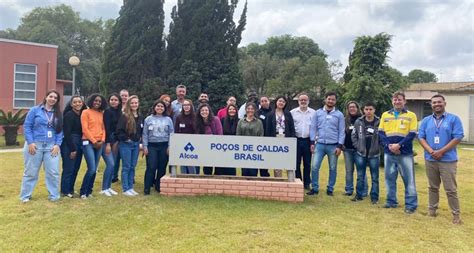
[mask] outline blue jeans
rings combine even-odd
[[[80,195],[84,195],[88,196],[88,195],[92,194],[94,183],[96,176],[97,169],[102,151],[102,147],[98,149],[94,148],[92,143],[90,143],[84,146],[83,147],[83,151],[87,166],[87,170],[84,176],[80,191]]]
[[[197,174],[196,171],[196,167],[194,166],[181,166],[180,168],[181,174]]]
[[[394,155],[385,153],[385,179],[387,191],[387,205],[395,207],[398,206],[397,197],[397,188],[396,183],[398,175],[399,171],[405,187],[405,208],[411,210],[416,210],[418,205],[417,200],[417,195],[415,181],[414,166],[413,155]]]
[[[122,172],[121,176],[122,182],[122,188],[123,192],[133,189],[134,185],[135,168],[137,164],[139,152],[139,142],[135,142],[131,141],[127,142],[122,142],[122,140],[119,144],[119,150],[122,161]]]
[[[345,175],[345,193],[353,194],[354,190],[354,180],[355,162],[357,151],[354,149],[345,149],[343,153],[344,153],[345,169],[346,174]],[[367,196],[368,190],[368,186],[367,181],[365,178],[364,185],[364,189],[362,193],[363,197]]]
[[[166,173],[166,166],[168,162],[169,158],[167,154],[168,142],[159,142],[157,143],[148,143],[148,154],[146,158],[146,168],[144,180],[144,192],[149,194],[151,186],[155,184],[155,189],[160,193],[160,180]]]
[[[370,195],[372,201],[378,201],[379,197],[379,170],[380,160],[378,156],[369,158],[368,157],[364,157],[356,153],[355,159],[357,171],[357,178],[356,197],[361,198],[367,195],[367,184],[366,169],[367,165],[369,166],[372,182],[371,188]]]
[[[53,201],[60,199],[59,186],[59,167],[60,155],[52,156],[51,151],[55,143],[39,142],[35,142],[37,149],[34,155],[29,154],[27,144],[25,141],[24,150],[24,166],[25,166],[21,188],[20,199],[23,200],[28,199],[32,197],[32,193],[38,180],[39,171],[42,163],[45,170],[45,182],[49,194],[48,198]]]
[[[111,180],[118,180],[118,177],[120,165],[121,156],[120,154],[120,150],[118,150],[114,161],[114,168],[113,179]],[[119,146],[118,149],[120,148]]]
[[[314,159],[311,173],[312,183],[312,189],[319,192],[319,173],[320,169],[324,156],[328,155],[329,169],[329,177],[328,182],[327,191],[332,192],[334,191],[334,186],[336,182],[337,172],[337,161],[338,157],[336,156],[335,152],[337,145],[335,144],[325,144],[317,143],[315,149]]]
[[[114,172],[115,160],[117,155],[112,152],[112,151],[108,154],[106,154],[105,150],[107,145],[105,142],[102,148],[103,149],[102,153],[102,157],[106,165],[105,170],[103,175],[102,190],[106,190],[110,188],[111,188],[112,181]],[[109,145],[113,145],[112,143]]]
[[[64,140],[61,146],[61,154],[63,162],[62,165],[63,170],[61,177],[61,193],[66,195],[67,194],[74,194],[74,187],[80,167],[82,160],[83,153],[81,135],[72,135],[71,137],[76,149],[76,155],[75,159],[71,159],[70,156],[71,151]]]

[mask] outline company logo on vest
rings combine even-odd
[[[180,153],[179,159],[198,159],[198,155],[196,154],[191,154],[188,152],[193,152],[195,149],[193,145],[189,142],[184,146],[184,149],[185,153]]]

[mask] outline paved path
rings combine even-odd
[[[23,150],[23,148],[16,148],[12,149],[0,149],[0,153],[5,153],[18,152],[22,152]]]

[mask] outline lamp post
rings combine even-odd
[[[80,63],[80,59],[76,56],[71,56],[69,59],[69,64],[73,67],[72,84],[72,95],[74,95],[76,94],[75,79],[75,67],[77,67]]]

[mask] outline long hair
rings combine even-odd
[[[355,116],[358,118],[362,116],[361,109],[360,110],[360,105],[355,101],[350,101],[346,103],[346,107],[345,108],[346,112],[345,119],[345,130],[349,130],[348,129],[351,124],[351,117],[352,117],[349,112],[349,107],[352,103],[353,104],[357,107],[357,112]]]
[[[120,95],[116,93],[111,93],[108,97],[107,99],[107,103],[111,109],[112,107],[111,105],[110,107],[110,100],[112,97],[116,97],[118,100],[118,104],[117,108],[113,108],[114,109],[121,109],[122,104]]]
[[[126,124],[126,130],[127,134],[131,135],[136,133],[136,125],[135,118],[131,109],[130,105],[132,100],[135,99],[139,100],[138,97],[139,96],[133,95],[128,98],[123,114],[124,115],[127,121]],[[138,108],[137,109],[137,113],[139,113]]]
[[[43,100],[42,104],[45,105],[46,103],[46,99],[51,93],[55,93],[57,96],[57,100],[55,104],[53,106],[54,111],[53,118],[53,122],[56,133],[60,133],[62,131],[63,123],[63,119],[61,111],[60,103],[61,99],[60,98],[60,94],[55,90],[49,90],[46,94]]]
[[[213,119],[214,117],[211,107],[206,103],[199,105],[196,117],[196,130],[198,134],[204,134],[205,132],[205,127],[209,125]],[[200,113],[201,109],[205,107],[207,107],[209,111],[208,119],[206,123]]]
[[[86,109],[87,109],[87,107],[84,100],[83,100],[81,96],[77,95],[73,95],[68,103],[65,108],[63,113],[63,117],[67,113],[72,110],[72,103],[75,98],[80,98],[83,103],[83,105],[81,109],[81,112]]]
[[[237,127],[238,119],[238,109],[234,104],[233,106],[232,104],[227,106],[227,114],[225,118],[223,120],[223,129],[224,133],[235,133]],[[229,109],[232,107],[235,109],[236,113],[233,117],[230,117],[229,113]]]
[[[276,111],[277,109],[277,102],[280,98],[284,100],[285,101],[285,105],[283,109],[281,110],[286,111],[288,107],[288,102],[286,97],[281,95],[279,96],[277,96],[274,101],[274,109],[272,110]]]
[[[159,99],[159,100],[164,101],[165,98],[169,98],[170,102],[170,105],[169,106],[165,106],[165,111],[167,116],[172,117],[173,117],[173,111],[171,105],[171,96],[167,94],[162,94]],[[153,109],[154,111],[154,106]]]
[[[196,116],[196,114],[194,108],[193,101],[192,101],[189,99],[185,99],[184,101],[189,103],[190,105],[190,110],[189,114],[193,119],[194,120]],[[188,115],[185,115],[184,109],[181,109],[180,115],[184,115],[182,116],[185,117]]]

